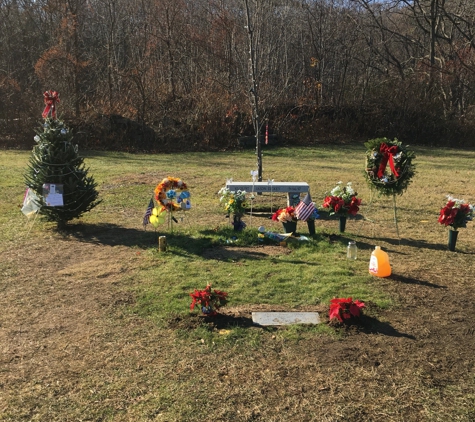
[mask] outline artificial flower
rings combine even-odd
[[[190,306],[190,310],[193,310],[196,304],[200,306],[203,313],[208,315],[213,316],[217,314],[219,309],[227,304],[228,300],[227,297],[228,293],[219,290],[213,289],[209,283],[204,290],[194,290],[194,292],[189,294],[192,298],[192,302]]]
[[[331,209],[330,215],[338,214],[339,215],[350,215],[354,216],[358,213],[361,200],[357,198],[357,192],[352,187],[351,181],[345,187],[341,181],[331,190],[330,195],[325,197],[322,207]]]
[[[225,211],[229,214],[239,215],[243,215],[246,209],[246,191],[239,190],[235,192],[230,191],[228,188],[224,187],[217,193],[220,195],[220,203],[223,204]]]
[[[168,211],[173,211],[180,210],[182,206],[178,204],[185,198],[190,198],[190,194],[187,190],[187,184],[177,177],[168,177],[163,179],[156,187],[154,191],[155,195],[155,198],[159,204],[166,207]],[[177,200],[177,203],[173,201],[178,197],[176,190],[181,190],[180,196],[181,200]]]
[[[358,318],[361,312],[361,308],[365,307],[364,303],[358,300],[353,301],[351,297],[347,298],[335,298],[330,300],[331,304],[330,305],[329,316],[330,320],[335,318],[342,322],[354,318]]]
[[[286,222],[297,221],[297,219],[295,215],[295,209],[292,205],[288,207],[279,209],[272,215],[272,220],[274,221],[278,221],[283,223]]]
[[[444,207],[440,211],[438,222],[443,225],[450,226],[453,230],[457,230],[459,228],[465,228],[468,221],[472,221],[474,208],[473,205],[466,203],[464,200],[456,199],[448,195],[448,201]]]

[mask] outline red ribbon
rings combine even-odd
[[[380,152],[383,156],[377,174],[378,178],[383,178],[387,163],[389,162],[390,169],[396,178],[400,176],[399,175],[395,168],[393,156],[398,152],[398,146],[393,146],[389,147],[387,144],[383,143],[380,147]]]
[[[49,115],[50,111],[53,118],[56,118],[56,103],[59,103],[60,101],[58,93],[55,91],[49,90],[51,91],[45,91],[44,94],[44,101],[45,105],[46,105],[42,114],[42,117],[45,118]]]
[[[265,139],[265,143],[267,146],[269,138],[268,135],[268,124],[266,124]]]

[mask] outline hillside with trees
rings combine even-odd
[[[0,0],[0,148],[32,148],[34,130],[41,116],[43,91],[53,89],[61,94],[60,115],[77,134],[81,148],[133,151],[163,151],[223,149],[239,147],[239,140],[255,134],[253,106],[257,106],[260,129],[268,125],[273,142],[304,144],[358,140],[381,136],[396,137],[406,143],[453,146],[475,146],[475,3],[471,0],[384,0],[149,0]]]

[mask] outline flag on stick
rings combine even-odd
[[[146,225],[150,223],[150,217],[152,213],[152,211],[154,207],[154,203],[153,196],[150,201],[144,216],[143,219],[143,223],[144,229]]]
[[[310,194],[309,192],[304,198],[297,206],[295,209],[295,213],[296,217],[304,222],[308,220],[313,213],[315,209],[315,206],[311,199]]]

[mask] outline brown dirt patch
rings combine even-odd
[[[208,387],[195,385],[197,401],[211,394],[223,405],[213,411],[215,421],[281,421],[291,418],[296,421],[475,421],[474,397],[475,296],[473,286],[475,260],[473,252],[448,253],[443,246],[411,240],[378,239],[394,258],[393,276],[380,280],[381,286],[392,294],[398,305],[390,310],[381,310],[369,304],[361,325],[346,327],[342,337],[304,335],[295,341],[285,336],[280,329],[270,329],[257,349],[222,355],[211,351],[199,352],[193,347],[177,350],[167,331],[189,331],[203,324],[217,330],[238,326],[254,330],[263,330],[251,324],[251,312],[269,307],[230,307],[214,320],[207,320],[195,315],[167,320],[165,329],[129,313],[128,306],[136,300],[124,275],[133,275],[144,259],[142,250],[100,237],[63,237],[55,234],[15,241],[2,254],[1,275],[0,316],[0,421],[40,420],[56,421],[77,420],[167,420],[167,411],[180,397],[171,395],[166,405],[157,398],[166,380],[189,382],[190,371],[215,380]],[[287,248],[263,246],[258,248],[222,247],[205,252],[208,259],[237,259],[291,253]],[[375,239],[361,237],[360,252],[369,251]],[[200,347],[207,347],[200,339],[186,338]],[[325,317],[325,308],[309,307],[300,310],[318,310]],[[473,241],[466,238],[467,250],[474,250]],[[161,405],[152,410],[153,394]],[[108,407],[115,416],[107,418]]]

